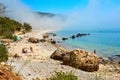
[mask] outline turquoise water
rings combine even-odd
[[[63,30],[56,32],[59,37],[69,37],[75,34],[80,33],[90,33],[91,35],[81,37],[74,39],[69,39],[64,42],[63,43],[69,46],[76,48],[87,49],[85,50],[90,51],[93,52],[96,48],[96,51],[98,55],[104,57],[102,56],[106,57],[110,57],[110,56],[119,54],[120,56],[120,32],[118,31],[68,31],[66,30],[62,31]]]

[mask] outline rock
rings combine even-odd
[[[51,43],[52,44],[56,44],[56,41],[52,40]]]
[[[37,43],[39,43],[39,39],[38,38],[30,37],[28,40],[28,42]]]
[[[4,73],[1,69],[0,71],[0,75],[3,75]]]
[[[105,59],[101,57],[98,59],[100,60],[100,64],[103,64],[104,65],[112,63],[113,62],[107,59]]]
[[[110,61],[114,62],[115,63],[120,63],[120,55],[113,55],[115,56],[108,57]]]
[[[75,39],[75,35],[74,35],[69,38]]]
[[[91,35],[89,33],[87,34],[83,33],[79,33],[75,35],[77,36],[76,37],[86,36],[87,35]]]
[[[49,35],[48,34],[44,34],[43,37],[44,39],[49,37]]]
[[[53,36],[57,36],[54,32],[53,35]]]
[[[57,41],[57,43],[63,43],[61,41]]]
[[[67,50],[63,48],[58,48],[58,49],[54,51],[52,55],[49,57],[56,60],[63,60],[63,56],[67,53]]]
[[[66,53],[63,57],[63,64],[68,65],[70,64],[70,53]]]
[[[74,50],[70,52],[70,61],[69,65],[74,67],[77,68],[81,69],[82,70],[90,72],[97,71],[99,68],[99,59],[94,53],[90,53],[83,50]]]
[[[44,39],[40,39],[40,42],[46,42],[46,40]]]
[[[79,33],[75,36],[77,37],[81,37],[81,34]]]
[[[63,41],[68,40],[68,38],[62,38]]]

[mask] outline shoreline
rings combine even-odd
[[[53,74],[56,72],[54,71],[61,71],[68,72],[72,71],[77,75],[78,79],[87,80],[90,78],[88,77],[86,77],[88,76],[92,76],[90,77],[94,80],[96,72],[91,73],[82,71],[78,69],[76,69],[66,65],[61,65],[61,61],[57,61],[50,58],[51,54],[59,47],[63,47],[63,46],[58,44],[58,45],[56,44],[55,46],[50,43],[47,42],[41,43],[42,42],[38,43],[31,43],[26,40],[30,37],[35,37],[40,39],[42,38],[42,34],[45,34],[43,32],[45,32],[45,33],[47,32],[48,34],[48,31],[47,31],[39,32],[31,32],[27,34],[26,34],[20,36],[24,37],[22,41],[18,42],[14,42],[10,44],[10,48],[9,51],[13,56],[16,53],[18,53],[20,57],[21,58],[16,58],[10,57],[8,62],[7,63],[12,66],[13,66],[13,71],[17,72],[17,74],[19,70],[19,74],[22,76],[23,80],[32,80],[38,77],[42,80],[44,80],[49,77]],[[106,66],[105,66],[101,64],[100,67],[100,69],[97,74],[100,74],[98,73],[104,71],[105,68],[106,70]],[[24,47],[28,49],[28,53],[26,54],[21,53],[22,48],[24,48]],[[29,47],[32,46],[33,48],[33,53],[30,52]],[[116,72],[109,72],[111,73],[115,73],[111,75],[114,75],[112,76],[116,75]],[[21,65],[25,66],[20,70],[20,68],[23,66]],[[107,75],[108,79],[110,75]],[[107,67],[108,67],[112,68],[111,67],[107,65]],[[50,32],[52,31],[49,31],[49,33]],[[86,75],[88,75],[86,76],[85,75]]]

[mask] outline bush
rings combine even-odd
[[[46,80],[78,80],[77,76],[76,76],[71,72],[67,73],[69,72],[64,73],[66,72],[56,72],[56,74]]]
[[[24,24],[25,31],[31,31],[32,27],[29,25],[31,24],[25,23]]]
[[[4,38],[11,39],[13,39],[13,35],[11,34],[5,33],[7,34],[3,34]]]
[[[1,61],[6,62],[8,59],[8,52],[6,47],[4,46],[6,45],[0,44],[0,62],[3,62]]]

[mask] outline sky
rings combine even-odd
[[[20,0],[25,4],[27,5],[34,11],[40,11],[44,12],[59,13],[64,13],[68,12],[73,9],[78,8],[80,9],[78,10],[81,10],[89,6],[89,5],[92,1],[92,4],[97,5],[97,3],[94,4],[95,1],[97,1],[95,2],[99,1],[100,4],[101,2],[100,8],[101,6],[101,10],[102,8],[104,12],[104,10],[109,10],[115,7],[120,6],[120,0]]]
[[[86,7],[87,3],[88,5],[88,0],[21,0],[24,4],[28,5],[33,11],[40,11],[45,12],[56,13],[60,14],[58,13],[64,13],[70,11],[72,9],[73,9],[78,6],[82,8]]]
[[[43,26],[47,28],[51,28],[48,26],[55,26],[52,28],[64,28],[62,27],[69,29],[81,29],[96,30],[94,29],[101,30],[105,29],[116,30],[120,30],[120,0],[0,0],[1,1],[6,5],[9,6],[6,8],[10,8],[7,10],[11,10],[10,14],[8,14],[9,16],[19,21],[22,21],[27,22],[33,25],[33,26],[37,26],[36,28],[40,27],[41,28],[40,26]],[[39,17],[38,19],[38,15],[36,15],[31,12],[35,11],[40,12],[45,12],[57,14],[61,14],[65,16],[66,19],[67,17],[66,21],[61,21],[58,19],[54,18],[43,18]],[[46,21],[48,22],[45,22]]]
[[[78,26],[83,26],[86,29],[92,28],[96,29],[100,29],[104,28],[109,29],[107,28],[112,29],[120,29],[120,21],[119,23],[120,19],[120,0],[33,0],[35,1],[31,0],[22,0],[22,1],[25,5],[29,5],[27,6],[34,11],[38,11],[54,13],[61,14],[67,14],[65,15],[69,16],[68,23],[74,23],[70,25]],[[87,27],[90,26],[92,27]],[[77,26],[76,29],[78,28]],[[80,28],[82,27],[78,27]]]

